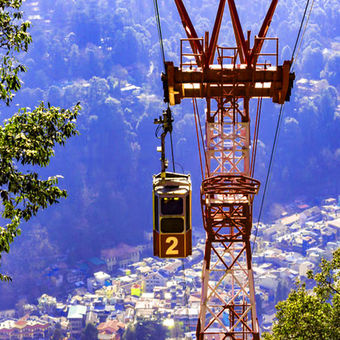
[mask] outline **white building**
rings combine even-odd
[[[85,319],[86,315],[87,307],[82,305],[71,305],[69,309],[67,319],[69,320],[70,324],[71,332],[72,336],[77,337],[79,337],[83,328],[85,324]]]
[[[165,287],[166,285],[166,280],[161,274],[157,272],[152,272],[154,273],[150,273],[145,279],[145,291],[148,292],[153,292],[154,288],[157,287]]]
[[[112,271],[116,267],[125,268],[129,265],[139,261],[140,259],[140,252],[138,248],[134,247],[125,244],[121,244],[114,248],[109,249],[105,249],[101,251],[101,257],[106,263],[108,271]]]
[[[105,281],[110,279],[110,275],[104,272],[100,271],[95,273],[94,272],[94,276],[97,283],[101,285],[104,285]]]

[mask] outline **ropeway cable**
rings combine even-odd
[[[165,58],[164,47],[162,33],[160,19],[158,4],[158,1],[156,0],[154,0],[155,18],[156,20],[159,37],[159,39],[161,50],[163,62],[163,63],[165,67]]]
[[[253,243],[252,252],[252,256],[255,247],[258,230],[259,225],[262,214],[265,198],[269,183],[271,174],[273,160],[277,146],[277,143],[279,135],[282,119],[284,107],[285,104],[281,104],[279,115],[277,122],[275,134],[272,149],[267,173],[266,178],[265,185],[261,201],[260,209],[256,227],[255,230],[255,235]],[[309,6],[310,0],[307,0],[303,16],[301,22],[292,54],[291,60],[292,64],[296,61],[297,57],[294,59],[297,46],[299,45],[297,52],[297,56],[298,56],[306,29],[308,24],[313,7],[315,1],[313,0],[309,10],[309,13],[304,28],[303,33],[300,39],[300,36],[302,29],[306,16],[307,11]],[[300,40],[300,44],[299,41]]]
[[[159,12],[158,1],[156,0],[153,1],[154,4],[155,16],[159,38],[160,45],[162,58],[164,67],[164,71],[166,71],[165,56],[163,39],[161,25]],[[175,164],[174,153],[173,142],[172,131],[170,131],[171,154],[172,158],[172,164],[173,172],[175,172]],[[168,102],[168,109],[170,109],[170,106]]]

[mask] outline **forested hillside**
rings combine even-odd
[[[31,20],[33,43],[28,54],[23,58],[28,70],[23,79],[24,84],[10,108],[2,107],[2,120],[13,113],[17,106],[37,106],[40,100],[49,101],[52,105],[68,107],[80,102],[83,107],[79,121],[80,134],[64,148],[58,149],[51,166],[44,174],[59,173],[65,176],[61,183],[69,192],[69,198],[46,211],[23,228],[23,235],[14,244],[12,254],[3,257],[2,269],[13,276],[14,283],[10,287],[3,284],[0,290],[0,307],[5,308],[21,296],[29,294],[33,296],[47,289],[39,273],[50,264],[57,255],[67,255],[70,262],[99,255],[100,249],[110,247],[122,242],[133,244],[142,243],[144,231],[152,231],[151,188],[152,174],[159,171],[159,154],[155,151],[159,141],[155,138],[153,121],[165,107],[162,101],[162,85],[160,79],[162,64],[152,1],[126,0],[27,0],[24,5],[25,17]],[[290,103],[286,105],[268,193],[265,205],[264,219],[273,218],[280,208],[296,200],[311,202],[340,193],[340,141],[340,108],[338,99],[340,88],[340,3],[336,0],[323,1],[317,0],[315,4],[304,39],[295,64],[296,80]],[[175,117],[174,135],[175,155],[178,168],[192,173],[194,185],[194,227],[201,228],[198,194],[200,178],[192,109],[189,101],[173,109]],[[280,37],[280,61],[290,59],[305,5],[299,0],[280,1],[268,35]],[[179,63],[179,39],[185,36],[173,1],[159,1],[166,59]],[[266,174],[279,108],[267,99],[263,109],[257,165],[255,176],[263,181]],[[270,1],[260,0],[238,0],[237,5],[244,30],[251,29],[252,37],[257,34]],[[186,4],[199,35],[211,29],[217,7],[217,3],[207,0],[186,0]],[[232,28],[227,10],[221,29],[221,45],[235,46]]]

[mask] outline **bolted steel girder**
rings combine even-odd
[[[243,64],[234,66],[233,64],[226,65],[222,69],[220,65],[211,65],[209,69],[196,68],[188,68],[182,69],[175,67],[172,62],[166,62],[166,73],[163,78],[165,92],[164,97],[169,99],[170,105],[179,104],[183,98],[224,98],[230,96],[253,98],[255,97],[272,98],[274,103],[282,104],[290,99],[291,89],[295,78],[295,74],[290,72],[290,61],[285,61],[282,66],[263,68],[249,67]]]

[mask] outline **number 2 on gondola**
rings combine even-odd
[[[167,237],[165,242],[166,244],[170,244],[166,251],[166,255],[177,255],[179,254],[179,250],[177,249],[176,248],[178,244],[178,239],[176,237],[172,236],[171,237]]]

